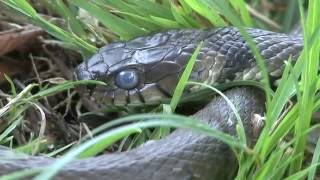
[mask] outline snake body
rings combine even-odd
[[[190,79],[215,84],[244,79],[257,80],[261,79],[254,57],[238,30],[230,27],[212,30],[173,30],[148,36],[140,37],[128,42],[118,42],[110,44],[100,49],[98,53],[78,67],[76,73],[78,79],[95,79],[104,81],[108,83],[108,87],[97,87],[91,88],[91,96],[92,100],[102,104],[111,103],[118,105],[134,103],[146,103],[150,101],[158,101],[165,97],[170,97],[180,75],[193,52],[199,43],[203,40],[203,45],[199,54]],[[153,142],[149,142],[142,146],[133,150],[117,154],[107,154],[86,159],[76,160],[68,164],[55,178],[60,179],[134,179],[230,179],[234,176],[237,169],[236,160],[228,146],[215,139],[185,130],[178,129],[164,139]],[[296,60],[303,46],[301,37],[294,37],[282,34],[256,29],[248,29],[248,32],[255,42],[265,60],[271,79],[276,79],[281,76],[284,61],[290,57]],[[264,105],[263,92],[247,87],[230,89],[226,94],[238,109],[243,121],[249,141],[253,142],[255,137],[253,115],[258,114],[263,115]],[[220,97],[216,97],[206,107],[195,114],[195,118],[207,123],[214,128],[234,135],[236,120],[227,103]],[[16,170],[42,167],[53,162],[53,158],[26,156],[22,158],[0,163],[0,174],[5,174]],[[6,148],[0,148],[0,158],[14,153]],[[134,82],[132,86],[122,86],[123,81]]]

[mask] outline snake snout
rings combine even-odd
[[[86,71],[85,64],[83,63],[79,65],[76,69],[74,73],[74,76],[75,80],[92,80],[93,78],[92,74],[87,70]]]

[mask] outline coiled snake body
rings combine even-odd
[[[258,80],[262,78],[253,55],[237,29],[230,27],[212,30],[173,30],[144,37],[140,37],[128,42],[118,42],[110,44],[100,49],[98,53],[78,67],[76,73],[78,79],[95,79],[107,82],[108,86],[98,86],[91,89],[91,99],[100,104],[112,103],[118,105],[134,103],[138,104],[158,101],[171,96],[179,78],[186,64],[199,43],[203,40],[203,44],[192,73],[190,79],[208,83],[213,85],[238,80]],[[58,179],[151,179],[228,179],[233,177],[237,169],[236,160],[228,146],[215,139],[184,130],[177,130],[169,136],[161,140],[144,145],[131,151],[117,154],[108,154],[86,159],[71,162],[55,177]],[[255,42],[265,60],[272,81],[282,76],[283,62],[290,57],[295,61],[298,57],[303,46],[301,37],[294,37],[278,33],[256,29],[246,29]],[[253,132],[252,115],[257,114],[263,115],[264,106],[263,93],[257,90],[247,87],[230,89],[226,94],[237,108],[245,126],[248,139],[253,141],[256,136]],[[216,97],[206,107],[195,114],[195,118],[207,123],[213,127],[230,134],[235,134],[235,117],[226,102],[221,97]],[[55,160],[43,157],[27,157],[20,159],[0,163],[0,175],[20,169],[42,167],[51,163]],[[3,147],[0,151],[0,157],[13,153]]]

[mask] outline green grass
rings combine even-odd
[[[48,1],[46,5],[66,20],[67,25],[64,29],[53,24],[40,16],[30,4],[23,0],[0,1],[22,15],[28,17],[29,21],[43,28],[50,34],[64,43],[69,47],[81,52],[84,58],[93,54],[97,49],[94,44],[108,43],[104,36],[115,37],[122,40],[128,40],[141,35],[172,28],[184,28],[188,27],[201,28],[226,26],[231,24],[238,27],[255,55],[263,76],[263,81],[258,86],[263,87],[266,93],[266,105],[265,126],[256,144],[253,148],[248,147],[244,130],[239,117],[237,129],[238,138],[233,137],[212,129],[205,125],[186,117],[179,116],[172,114],[177,106],[189,75],[192,69],[192,61],[197,53],[196,51],[177,87],[174,96],[169,105],[164,104],[160,115],[141,114],[118,119],[102,126],[92,131],[93,134],[102,133],[91,139],[85,137],[81,144],[74,147],[36,177],[40,179],[49,178],[59,171],[66,163],[75,159],[93,156],[117,141],[132,134],[139,134],[135,137],[144,137],[142,129],[150,127],[162,126],[153,137],[161,137],[169,132],[168,127],[174,127],[187,128],[217,138],[231,146],[234,150],[240,166],[236,179],[245,179],[249,177],[253,179],[298,179],[303,178],[314,179],[320,156],[320,143],[318,142],[309,165],[304,164],[307,134],[310,130],[312,114],[320,109],[320,99],[317,93],[320,87],[318,71],[319,67],[320,33],[320,1],[314,0],[309,0],[309,8],[307,17],[302,19],[304,41],[305,47],[294,67],[289,59],[286,63],[286,67],[277,89],[273,92],[270,87],[266,69],[263,60],[254,43],[243,27],[258,27],[265,28],[269,26],[256,18],[252,18],[246,8],[246,2],[242,0],[221,1],[217,0],[180,0],[181,7],[168,0],[162,0],[162,4],[142,0],[126,1],[101,0],[93,1],[70,0],[65,3],[61,1]],[[37,107],[38,100],[75,87],[80,84],[85,84],[89,82],[66,82],[66,83],[51,87],[45,87],[35,94],[31,91],[40,86],[32,83],[19,93],[11,82],[11,91],[12,97],[9,103],[0,109],[0,117],[5,117],[11,120],[6,130],[0,133],[0,143],[11,141],[10,133],[20,124],[23,119],[22,112],[31,107],[42,109]],[[289,31],[295,22],[291,19],[299,13],[293,9],[303,9],[301,1],[290,1],[287,12],[270,14],[271,18],[278,19],[283,25],[281,30],[285,32]],[[77,17],[77,7],[82,7],[101,24],[92,24],[83,19]],[[126,122],[135,122],[130,124],[104,132],[104,130],[120,125]],[[293,96],[298,100],[290,108],[286,108]],[[251,4],[253,8],[258,8],[260,1],[256,1]],[[209,88],[216,91],[215,87],[201,84]],[[95,41],[87,37],[94,37]],[[289,134],[291,139],[287,140]]]

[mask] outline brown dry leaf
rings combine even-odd
[[[29,61],[22,61],[11,59],[7,59],[1,58],[0,61],[0,84],[6,82],[4,75],[5,74],[12,78],[12,77],[20,74],[26,74],[30,69],[31,65]]]
[[[0,34],[0,55],[3,55],[7,53],[25,46],[28,46],[29,43],[40,35],[44,33],[45,32],[41,29],[37,27],[30,25],[25,26],[20,28],[18,27],[12,27],[8,26],[8,24],[1,22],[3,23],[0,23]]]

